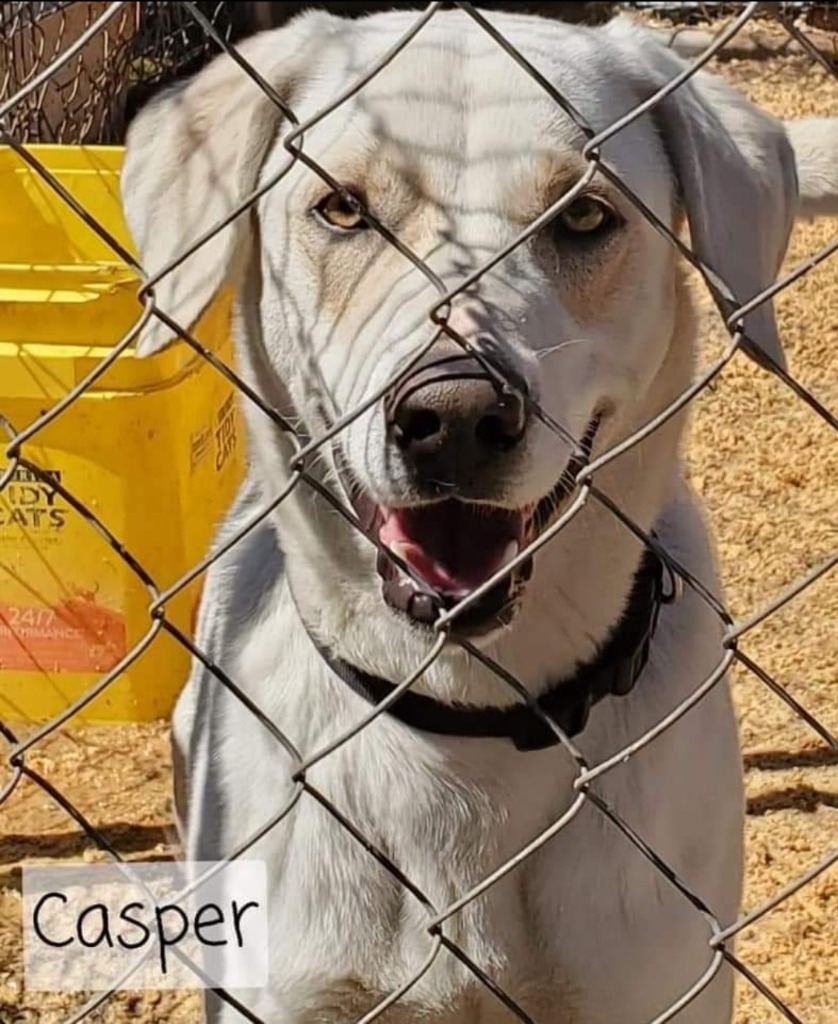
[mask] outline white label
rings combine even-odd
[[[113,990],[156,990],[216,988],[233,989],[264,989],[268,980],[268,936],[266,872],[264,862],[243,860],[230,863],[137,863],[90,865],[56,868],[24,867],[23,871],[24,981],[29,991],[86,992]]]

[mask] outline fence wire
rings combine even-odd
[[[770,6],[774,20],[802,50],[838,76],[835,60],[818,49],[790,5],[733,4],[735,16],[690,68],[617,123],[597,132],[473,4],[454,4],[504,50],[584,132],[587,173],[547,211],[454,288],[447,286],[426,262],[366,209],[362,216],[436,289],[437,299],[429,310],[427,350],[446,338],[473,355],[472,343],[451,322],[457,300],[567,207],[595,172],[610,180],[703,277],[726,325],[729,341],[724,351],[679,398],[626,441],[592,460],[581,443],[534,401],[533,414],[573,449],[579,461],[570,502],[558,519],[508,566],[436,619],[436,637],[425,658],[385,701],[319,751],[298,751],[283,730],[188,636],[166,617],[169,603],[297,491],[308,487],[377,547],[381,545],[340,493],[324,484],[314,468],[325,449],[373,404],[393,393],[411,367],[404,369],[362,407],[345,412],[317,437],[305,437],[245,381],[178,322],[178,310],[158,308],[154,287],[234,218],[243,215],[295,165],[302,162],[334,190],[342,187],[306,149],[306,133],[363,89],[404,50],[445,4],[429,3],[397,44],[314,116],[302,121],[230,42],[229,6],[188,3],[7,3],[0,5],[0,47],[4,56],[0,126],[3,141],[111,247],[116,257],[133,265],[143,278],[137,322],[106,358],[59,402],[27,426],[4,421],[6,465],[0,473],[0,495],[21,468],[57,491],[118,555],[149,593],[148,630],[123,659],[78,700],[24,739],[9,725],[0,725],[9,773],[0,794],[0,809],[25,778],[41,788],[113,861],[123,861],[120,852],[50,780],[31,766],[31,753],[107,689],[165,632],[186,648],[250,712],[291,759],[292,797],[264,826],[228,856],[240,858],[273,828],[280,828],[302,799],[316,801],[425,911],[431,951],[422,966],[361,1019],[371,1023],[402,999],[443,955],[454,956],[517,1020],[531,1021],[529,1014],[452,939],[445,925],[561,833],[587,805],[612,824],[706,922],[709,967],[655,1020],[664,1024],[693,1002],[727,963],[791,1024],[800,1024],[794,1009],[734,953],[731,941],[838,863],[838,850],[733,924],[723,928],[713,911],[597,791],[595,781],[620,770],[697,705],[737,664],[784,701],[832,750],[838,750],[838,738],[739,645],[743,637],[805,593],[837,565],[836,554],[747,618],[739,621],[654,535],[643,529],[596,484],[599,471],[667,423],[712,384],[738,352],[752,357],[837,432],[838,420],[802,382],[758,351],[742,328],[745,315],[804,276],[838,249],[836,240],[744,305],[600,158],[601,146],[685,83]],[[457,644],[491,670],[518,700],[529,705],[559,741],[559,754],[575,763],[574,799],[563,815],[492,874],[447,905],[438,905],[313,782],[311,769],[354,739],[420,679],[447,647]],[[76,402],[135,341],[144,326],[157,316],[293,441],[290,482],[217,549],[174,584],[163,588],[95,511],[47,473],[30,454],[41,432]],[[646,733],[603,763],[589,763],[573,740],[541,709],[521,682],[479,648],[455,633],[456,622],[487,592],[559,535],[585,507],[597,503],[662,559],[670,574],[710,609],[725,629],[715,668],[682,703]],[[146,276],[103,226],[72,198],[27,145],[32,138],[107,140],[119,133],[114,119],[124,118],[125,89],[141,73],[158,82],[176,36],[192,58],[225,50],[280,109],[293,130],[282,140],[290,160],[269,184],[240,203],[234,213],[154,277]],[[76,1011],[66,1023],[83,1021],[112,997],[103,992]],[[261,1019],[228,992],[217,990],[218,997],[258,1024]],[[148,67],[149,51],[159,63]]]
[[[114,144],[122,140],[126,121],[154,89],[199,68],[213,54],[214,46],[186,10],[176,4],[154,1],[121,5],[68,60],[67,52],[112,6],[109,2],[38,1],[0,3],[0,102],[18,96],[5,118],[6,131],[21,142]],[[244,20],[239,5],[203,3],[196,5],[225,39],[241,34]]]

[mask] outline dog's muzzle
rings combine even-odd
[[[554,490],[541,501],[518,509],[493,503],[491,497],[527,431],[530,409],[524,382],[461,353],[425,358],[392,394],[385,406],[388,435],[412,472],[415,489],[426,498],[407,505],[378,505],[356,487],[347,488],[363,526],[379,545],[377,567],[386,604],[418,624],[433,625],[442,610],[450,609],[481,587],[486,591],[455,619],[455,630],[471,635],[485,633],[510,622],[533,570],[532,558],[510,565],[549,522],[572,489],[575,475],[587,461],[600,421],[593,421],[577,454],[565,468]]]

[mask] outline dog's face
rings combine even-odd
[[[238,69],[215,67],[153,111],[140,131],[165,155],[155,170],[134,130],[125,177],[126,207],[152,273],[249,192],[278,178],[224,242],[210,244],[158,286],[158,304],[180,322],[191,320],[237,263],[244,264],[251,308],[243,358],[258,383],[272,376],[285,411],[315,438],[346,416],[350,421],[322,451],[330,480],[336,481],[394,561],[378,558],[386,601],[418,622],[434,618],[437,605],[421,595],[434,591],[449,605],[486,583],[559,515],[568,498],[567,476],[578,458],[622,439],[637,427],[672,347],[678,310],[674,248],[626,194],[582,156],[586,135],[566,110],[466,15],[439,14],[376,76],[303,134],[304,160],[293,161],[282,141],[292,127]],[[614,134],[600,149],[605,164],[664,225],[677,231],[684,207],[695,243],[725,282],[753,294],[776,270],[788,232],[792,194],[781,131],[747,111],[762,140],[743,154],[720,116],[696,94],[686,95]],[[613,124],[681,70],[664,48],[631,31],[587,32],[526,18],[506,18],[501,30],[597,132]],[[391,14],[351,24],[317,16],[252,42],[250,55],[302,122],[328,107],[410,27],[411,17]],[[464,628],[478,632],[510,621],[532,567],[524,564],[472,609]],[[750,268],[738,265],[726,216],[731,201],[747,206],[736,215],[756,215]],[[260,427],[257,456],[268,479],[287,477],[287,453]],[[485,274],[479,271],[570,192],[573,198]],[[768,348],[776,344],[769,309],[755,314],[754,329]],[[774,177],[770,210],[753,175],[757,162]],[[368,544],[353,535],[345,540],[367,562],[376,557]]]
[[[428,312],[439,304],[440,289],[457,289],[584,178],[583,134],[545,92],[478,29],[449,44],[443,28],[432,25],[400,57],[324,123],[306,133],[306,152],[428,267],[424,275],[341,194],[301,163],[261,201],[263,305],[269,358],[310,430],[324,429],[352,410],[365,409],[336,439],[343,477],[357,506],[375,505],[372,525],[383,543],[413,569],[418,579],[451,600],[464,596],[507,564],[561,508],[572,445],[547,424],[556,423],[587,447],[614,434],[660,368],[672,330],[674,278],[670,245],[601,175],[592,179],[554,220],[453,300],[446,324],[477,351],[472,357],[445,335],[424,352],[436,332]],[[612,150],[611,163],[647,204],[671,222],[674,196],[663,148],[648,125],[622,136]],[[303,105],[303,114],[323,106],[344,87],[342,38],[323,54],[315,92]],[[614,85],[602,90],[603,124],[622,113],[625,103]],[[288,154],[277,147],[266,162],[262,182],[277,174]],[[419,356],[402,385],[381,401],[374,398]],[[406,585],[405,608],[417,613]],[[582,89],[597,87],[592,73]]]

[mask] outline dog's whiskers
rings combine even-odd
[[[442,489],[453,491],[457,490],[457,485],[455,483],[437,479],[435,478],[428,478],[428,482]]]
[[[590,343],[591,339],[587,338],[578,338],[576,339],[569,339],[557,344],[544,349],[539,349],[534,352],[536,358],[540,360],[557,353],[572,346],[582,344],[587,342]]]

